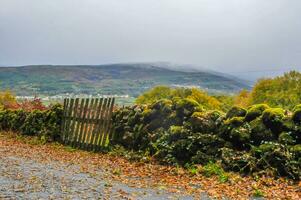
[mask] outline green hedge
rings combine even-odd
[[[62,106],[59,104],[55,104],[49,109],[44,111],[36,110],[29,112],[22,110],[0,110],[0,129],[6,131],[15,131],[25,135],[33,135],[41,137],[49,141],[54,141],[60,139],[60,128],[62,120],[63,112]]]
[[[270,108],[264,104],[254,105],[246,110],[238,107],[233,107],[226,113],[213,110],[204,110],[203,106],[191,100],[176,98],[172,100],[161,100],[147,106],[137,106],[121,108],[114,113],[113,118],[115,130],[115,136],[114,143],[120,144],[129,149],[144,151],[155,157],[164,163],[185,165],[186,164],[205,164],[210,161],[221,161],[225,169],[247,173],[260,173],[264,172],[278,176],[287,176],[294,179],[301,179],[301,136],[300,111],[301,106],[296,106],[295,110],[291,113],[280,108]]]

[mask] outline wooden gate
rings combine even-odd
[[[65,98],[64,101],[64,114],[62,126],[62,139],[64,143],[73,147],[94,151],[98,151],[103,147],[108,145],[110,139],[112,134],[112,124],[111,120],[115,98],[85,98],[81,99],[77,98]]]

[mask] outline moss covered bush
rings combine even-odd
[[[251,139],[251,144],[255,145],[259,145],[267,141],[271,141],[274,140],[274,136],[271,130],[264,125],[261,118],[257,118],[249,123],[251,127],[251,135],[250,133]]]
[[[262,115],[262,114],[265,110],[269,108],[270,107],[266,104],[256,104],[252,106],[248,109],[245,117],[246,121],[251,121]]]
[[[123,108],[116,111],[113,118],[115,131],[115,136],[114,143],[123,145],[126,148],[140,152],[143,151],[151,155],[163,163],[180,165],[203,164],[210,162],[221,162],[225,170],[237,171],[243,173],[260,174],[264,173],[271,174],[275,176],[286,176],[295,179],[300,179],[300,174],[301,168],[300,163],[301,127],[299,122],[295,120],[292,115],[280,108],[269,108],[266,104],[253,105],[247,110],[237,107],[231,108],[226,114],[217,110],[207,110],[197,102],[190,99],[177,97],[170,100],[161,100],[145,106],[135,106]]]
[[[295,107],[293,110],[293,114],[292,118],[295,123],[300,124],[301,124],[301,104],[300,104],[296,106]]]
[[[283,119],[285,116],[285,111],[281,108],[269,108],[264,111],[262,115],[262,120],[264,124],[265,124],[267,128],[271,129],[273,133],[278,134],[282,132],[283,128]]]
[[[30,111],[18,110],[12,110],[6,109],[0,111],[0,126],[1,130],[10,131],[16,131],[22,134],[43,137],[44,140],[49,140],[51,141],[60,139],[60,128],[63,114],[63,110],[61,104],[57,104],[52,106],[47,110],[43,111],[37,110]]]
[[[246,113],[247,113],[246,109],[236,106],[233,107],[227,112],[226,117],[227,119],[235,117],[245,117]]]

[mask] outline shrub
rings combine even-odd
[[[120,144],[128,148],[139,149],[143,147],[141,146],[146,146],[149,142],[148,136],[146,132],[146,125],[144,125],[143,120],[150,121],[152,120],[153,114],[151,109],[147,110],[143,108],[145,107],[136,106],[132,107],[127,107],[118,110],[113,113],[112,120],[113,120],[114,136],[113,143]],[[151,119],[144,119],[148,117]]]
[[[34,135],[45,138],[47,140],[59,140],[61,123],[63,114],[63,110],[61,105],[58,104],[53,106],[49,109],[45,111],[35,110],[30,112],[22,110],[6,110],[0,111],[0,125],[2,130],[10,130],[17,131],[25,135]]]
[[[211,160],[214,160],[219,157],[219,153],[218,149],[224,145],[224,141],[216,135],[209,134],[193,133],[188,129],[182,126],[172,126],[169,130],[164,132],[164,133],[153,145],[156,150],[156,157],[168,163],[178,163],[182,164],[189,163],[193,163],[197,164],[200,163],[204,164]]]
[[[7,109],[11,108],[11,107],[16,105],[17,103],[15,96],[10,92],[12,91],[7,90],[5,91],[1,91],[0,94],[0,109]]]
[[[235,148],[241,149],[245,149],[249,146],[250,142],[250,136],[251,130],[249,125],[247,124],[244,125],[236,128],[233,128],[230,133],[230,140]]]
[[[284,132],[280,134],[278,139],[279,143],[286,145],[292,145],[296,143],[296,141],[293,137],[291,133],[292,132]]]
[[[298,161],[301,166],[301,144],[297,144],[299,145],[292,146],[290,150],[292,153],[296,161]]]
[[[201,89],[192,88],[191,90],[191,94],[186,98],[191,99],[202,105],[205,109],[212,109],[210,110],[216,109],[220,109],[221,107],[221,102],[214,97],[210,96],[204,91],[200,90]]]
[[[263,112],[262,119],[263,122],[266,126],[267,127],[271,129],[273,133],[276,133],[277,135],[282,132],[283,126],[282,119],[283,119],[285,115],[283,114],[285,113],[283,109],[279,108],[271,108],[267,109]]]
[[[153,88],[141,95],[136,99],[136,103],[139,104],[148,104],[153,103],[157,101],[162,99],[171,98],[172,96],[172,92],[173,92],[171,88],[167,86],[157,86]]]
[[[244,124],[244,117],[233,117],[233,118],[225,120],[225,125],[233,127],[238,127]]]
[[[236,106],[227,112],[228,118],[225,117],[223,113],[215,110],[204,110],[199,103],[191,99],[175,97],[171,100],[167,99],[162,99],[149,105],[128,107],[115,111],[113,120],[116,134],[118,136],[114,143],[120,144],[129,149],[141,152],[146,152],[163,163],[184,165],[205,164],[211,161],[216,162],[221,162],[224,169],[246,173],[271,173],[277,176],[287,176],[294,179],[300,179],[300,163],[299,149],[296,145],[301,144],[301,126],[293,121],[290,115],[285,115],[282,109],[269,108],[265,105],[255,105],[250,107],[248,111]],[[250,122],[247,119],[246,113],[249,117]]]
[[[237,172],[246,173],[250,173],[254,171],[256,171],[256,158],[249,153],[245,151],[236,151],[232,149],[226,148],[222,148],[221,151],[222,152],[221,155],[222,165],[224,168],[224,169],[233,171]]]
[[[227,112],[226,117],[227,119],[235,117],[244,117],[246,115],[247,111],[243,108],[236,106],[233,107]]]
[[[294,156],[291,152],[287,146],[277,143],[269,142],[271,143],[266,143],[261,145],[258,147],[253,147],[252,152],[254,156],[258,159],[257,164],[257,168],[264,170],[269,170],[276,176],[288,176],[294,179],[300,179],[301,177],[301,167],[299,162],[295,160]]]
[[[274,138],[272,131],[265,126],[260,118],[258,118],[250,122],[251,133],[250,134],[251,143],[255,145],[259,145],[267,141],[272,141]]]
[[[21,132],[26,135],[39,135],[43,134],[44,129],[45,125],[44,127],[45,121],[44,123],[45,114],[44,112],[37,110],[32,111],[34,112],[29,113],[26,119],[25,119],[24,123],[21,128]]]
[[[218,129],[219,123],[218,119],[223,115],[221,112],[217,111],[209,111],[205,112],[194,112],[191,117],[190,121],[192,129],[196,132],[209,133],[213,133]]]
[[[186,99],[181,99],[176,101],[175,104],[175,109],[177,113],[177,114],[180,118],[189,117],[195,112],[199,112],[204,111],[203,107],[196,101],[191,99],[185,98]]]
[[[248,90],[244,89],[242,90],[235,96],[234,100],[234,104],[237,106],[244,107],[244,108],[248,106],[250,102],[250,92]]]
[[[292,118],[295,123],[300,124],[301,122],[301,104],[300,104],[296,106],[295,107],[293,110],[293,114]]]
[[[285,109],[291,109],[297,104],[301,102],[301,94],[300,90],[301,80],[301,73],[296,71],[292,71],[280,76],[274,78],[262,79],[258,80],[251,92],[251,104],[265,103],[271,106],[276,107],[281,107]]]
[[[265,110],[269,108],[270,107],[266,104],[255,104],[257,105],[252,105],[247,111],[246,118],[245,116],[246,121],[251,121],[262,115],[262,114]]]

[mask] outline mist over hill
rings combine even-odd
[[[188,66],[184,72],[184,67],[178,67],[162,63],[127,63],[123,64],[89,65],[38,65],[14,67],[1,67],[0,71],[1,89],[10,89],[18,95],[28,95],[39,94],[50,95],[70,93],[93,94],[111,94],[136,96],[148,89],[156,85],[182,86],[187,87],[199,87],[213,93],[233,93],[245,88],[250,88],[249,83],[229,75],[204,69],[202,70],[189,69]]]

